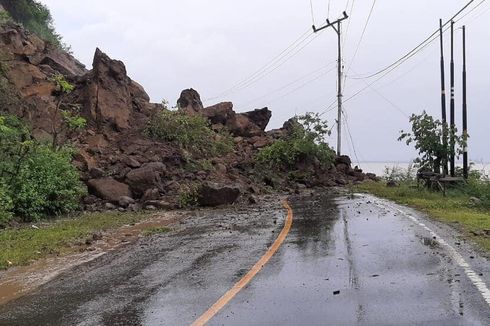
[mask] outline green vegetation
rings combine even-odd
[[[447,162],[452,154],[457,155],[461,152],[461,149],[464,145],[462,137],[456,135],[457,129],[450,130],[450,138],[454,138],[456,152],[452,153],[451,146],[443,142],[445,131],[448,127],[440,121],[435,119],[424,111],[421,115],[412,114],[409,120],[412,126],[412,132],[401,131],[401,136],[397,139],[400,141],[405,141],[408,146],[413,142],[415,147],[418,151],[420,156],[416,161],[424,169],[440,173],[442,163]]]
[[[144,230],[143,233],[144,236],[151,236],[159,234],[163,234],[171,231],[171,229],[167,227],[153,227]]]
[[[23,25],[29,31],[37,35],[44,40],[49,42],[59,47],[69,51],[69,47],[63,43],[62,38],[55,30],[53,22],[53,19],[49,10],[46,6],[39,2],[34,0],[0,0],[0,4],[4,7],[14,21]],[[0,21],[5,22],[9,18],[4,14],[0,17]]]
[[[228,153],[232,151],[234,147],[233,139],[228,133],[224,132],[218,133],[212,130],[207,119],[198,115],[191,116],[179,111],[170,111],[165,109],[153,117],[146,128],[146,135],[157,140],[172,142],[178,145],[183,149],[189,151],[194,155],[209,157]]]
[[[0,201],[0,226],[4,226],[13,215],[17,215],[24,221],[33,221],[46,217],[70,212],[78,208],[80,199],[85,193],[85,188],[79,179],[79,174],[75,167],[71,165],[73,150],[67,147],[62,147],[56,150],[49,146],[37,143],[31,138],[29,129],[17,117],[0,115],[0,191],[3,195]]]
[[[73,133],[86,127],[87,123],[86,119],[80,116],[79,112],[80,110],[80,106],[75,104],[65,103],[65,97],[73,91],[75,87],[67,81],[64,76],[60,74],[56,74],[52,79],[56,86],[57,97],[56,106],[52,118],[52,146],[54,150],[60,148],[60,134],[64,133],[73,135]],[[58,125],[58,119],[61,114],[62,122]],[[72,136],[67,138],[73,138]]]
[[[287,138],[275,142],[271,145],[261,150],[257,156],[257,161],[262,164],[268,167],[277,168],[285,170],[295,168],[298,163],[311,163],[316,162],[325,167],[329,167],[332,163],[335,156],[334,152],[325,141],[325,137],[331,134],[327,122],[321,119],[318,114],[308,113],[304,115],[296,117],[296,122]]]
[[[179,192],[178,202],[180,207],[194,207],[198,206],[198,189],[197,185],[193,184],[190,184],[182,186]]]
[[[0,231],[0,248],[0,269],[4,269],[10,266],[26,265],[35,260],[54,254],[59,254],[75,252],[80,249],[76,244],[87,240],[91,240],[94,233],[102,232],[114,229],[143,220],[147,215],[140,214],[118,213],[96,213],[94,214],[87,214],[80,216],[75,219],[66,219],[43,225],[39,225],[39,228],[26,227],[20,228],[7,229]]]

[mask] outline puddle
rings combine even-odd
[[[57,276],[73,267],[89,262],[107,253],[118,249],[123,246],[136,242],[140,238],[143,231],[148,229],[168,226],[180,221],[189,215],[181,211],[179,212],[172,212],[158,213],[153,215],[148,219],[133,225],[127,225],[103,235],[101,240],[95,240],[89,245],[79,245],[79,253],[70,254],[57,257],[49,257],[34,262],[27,266],[23,266],[15,267],[0,273],[0,306],[12,300],[20,297],[32,291],[53,279]]]

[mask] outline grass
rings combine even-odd
[[[446,198],[441,193],[429,191],[425,189],[413,187],[407,184],[403,184],[398,187],[391,188],[387,187],[383,182],[367,182],[356,186],[354,190],[373,194],[379,197],[385,198],[401,204],[407,205],[425,213],[429,216],[439,221],[455,225],[463,232],[464,236],[474,241],[486,251],[490,253],[490,238],[485,232],[490,229],[490,211],[482,207],[472,204],[470,200],[470,196],[458,191],[449,191]]]
[[[110,212],[106,213],[97,213],[85,214],[76,218],[59,220],[49,223],[38,225],[39,229],[34,228],[30,225],[23,227],[0,230],[0,269],[5,269],[13,266],[26,265],[35,260],[55,254],[63,254],[77,251],[80,248],[74,244],[78,242],[88,240],[95,233],[106,231],[143,220],[148,216],[143,214],[117,213]]]
[[[151,227],[153,228],[149,228],[143,231],[143,235],[145,236],[149,236],[166,233],[171,231],[171,228],[165,227]]]

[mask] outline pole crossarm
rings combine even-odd
[[[343,13],[343,17],[331,23],[329,19],[326,20],[327,24],[318,28],[317,29],[315,25],[312,26],[314,33],[316,33],[325,29],[329,27],[332,27],[338,35],[339,33],[340,35],[340,30],[338,30],[335,26],[336,24],[349,18],[349,17],[345,11]]]

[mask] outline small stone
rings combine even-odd
[[[115,210],[117,207],[113,204],[108,202],[108,203],[105,204],[105,208],[108,210]]]

